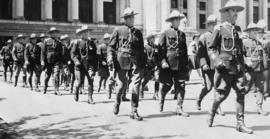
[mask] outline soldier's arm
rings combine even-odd
[[[167,58],[166,55],[167,51],[166,44],[166,36],[164,31],[160,36],[158,46],[158,54],[159,58],[157,59],[159,59],[159,63],[162,65],[163,63],[167,62]]]
[[[267,69],[269,66],[269,59],[270,61],[269,56],[269,51],[266,49],[269,48],[270,44],[269,40],[264,46],[263,49],[263,61],[265,69]]]
[[[212,40],[210,41],[209,48],[214,50],[218,50],[220,46],[221,42],[220,28],[219,28],[215,29],[215,30],[212,35]]]
[[[46,59],[46,44],[44,44],[47,42],[45,42],[43,43],[42,43],[40,47],[41,47],[41,62],[44,63],[45,63]]]
[[[0,55],[3,56],[4,55],[4,51],[5,47],[2,47],[1,52],[0,50]]]
[[[71,58],[75,64],[78,63],[76,64],[80,64],[80,62],[77,57],[76,52],[77,54],[78,45],[78,41],[74,42],[72,46],[70,56],[71,54]]]
[[[18,59],[16,55],[16,45],[15,47],[16,43],[13,47],[12,52],[12,56],[14,61],[18,61]]]
[[[188,52],[187,48],[186,37],[185,33],[182,33],[183,42],[184,54],[183,53],[184,57],[185,61],[184,59],[185,62],[184,64],[187,68],[188,66]]]
[[[24,50],[24,58],[26,62],[29,62],[29,56],[28,58],[29,50],[28,52],[29,48],[29,45],[27,44]]]
[[[199,48],[198,49],[198,56],[201,68],[202,67],[204,67],[202,66],[207,65],[207,62],[206,57],[208,56],[207,52],[205,36],[203,35],[201,36],[200,36],[198,44]]]
[[[111,63],[109,62],[113,62],[113,61],[116,51],[117,48],[116,48],[118,44],[118,38],[119,40],[118,36],[119,38],[118,32],[118,28],[116,28],[113,32],[113,34],[111,36],[108,47],[107,48],[107,59],[110,65]]]

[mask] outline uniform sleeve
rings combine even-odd
[[[2,47],[1,52],[0,50],[0,55],[3,56],[4,55],[4,51],[5,47]]]
[[[207,63],[206,57],[208,56],[207,51],[207,49],[205,37],[203,34],[199,39],[198,46],[199,46],[198,49],[198,56],[200,64],[201,67],[208,64]]]
[[[162,32],[159,39],[158,48],[159,62],[161,65],[166,62],[167,62],[166,57],[167,50],[166,47],[166,36],[164,31],[163,34]]]
[[[111,36],[107,50],[107,58],[108,60],[112,60],[116,54],[115,53],[117,48],[116,48],[118,44],[119,35],[118,32],[118,28],[116,28],[113,32],[113,34]]]
[[[40,43],[41,51],[41,62],[45,62],[46,60],[46,46],[45,48],[46,44],[46,40],[44,43]]]
[[[211,49],[218,50],[220,46],[221,42],[221,40],[220,29],[216,29],[213,33],[212,36],[212,40],[210,42],[209,48]]]
[[[29,48],[29,44],[27,44],[24,50],[24,57],[25,61],[28,61],[29,63],[29,56],[28,58],[29,50],[28,52]]]
[[[18,59],[16,55],[16,43],[13,47],[12,52],[12,56],[14,60],[15,61],[19,60]]]
[[[71,51],[71,59],[72,59],[74,63],[78,63],[79,61],[77,55],[76,55],[78,47],[78,41],[75,41],[72,46]]]
[[[264,46],[263,49],[263,62],[265,69],[268,69],[269,67],[269,51],[266,49],[269,48],[270,42],[266,42],[268,43],[264,44],[269,46]]]
[[[185,33],[182,33],[183,41],[184,53],[183,53],[185,61],[184,59],[184,64],[187,68],[188,66],[188,52],[187,48],[186,37]]]

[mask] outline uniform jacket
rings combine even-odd
[[[184,72],[188,71],[188,58],[187,51],[186,38],[185,33],[179,30],[176,30],[172,28],[168,28],[168,29],[164,31],[161,35],[159,40],[159,44],[158,48],[159,48],[158,52],[160,57],[160,62],[161,66],[164,62],[167,62],[169,64],[169,68],[172,70],[177,71],[184,71]]]
[[[220,64],[223,64],[230,74],[235,74],[239,71],[243,69],[244,65],[244,56],[242,40],[239,37],[239,36],[238,32],[242,32],[240,27],[236,25],[232,25],[228,22],[224,22],[216,28],[213,34],[213,39],[210,43],[209,48],[211,48],[213,52],[211,56],[212,59],[214,59],[214,63],[215,67],[219,67]]]
[[[198,52],[198,56],[200,61],[200,66],[202,67],[203,65],[207,65],[211,68],[209,69],[214,69],[213,60],[212,58],[211,60],[211,54],[212,52],[210,48],[209,50],[209,46],[212,39],[212,33],[209,31],[205,33],[200,36],[198,44],[199,46]]]
[[[50,38],[48,38],[44,40],[44,48],[42,49],[41,60],[45,62],[47,64],[51,64],[60,63],[62,61],[63,55],[63,50],[61,42],[56,39]]]
[[[145,51],[147,58],[147,68],[152,69],[154,69],[156,65],[157,67],[158,63],[158,49],[156,45],[155,44],[151,44],[147,43],[146,45],[145,43]]]
[[[4,46],[1,51],[1,55],[3,56],[3,60],[8,62],[12,62],[13,61],[12,54],[12,48],[7,46]]]
[[[134,27],[130,28],[126,26],[121,26],[123,27],[116,28],[113,33],[109,42],[108,49],[108,59],[113,59],[115,68],[116,68],[124,70],[130,70],[132,66],[132,65],[140,69],[144,69],[146,62],[146,57],[144,53],[144,45],[143,38],[142,34],[140,30],[135,28]]]
[[[79,39],[75,41],[74,41],[72,46],[71,53],[71,58],[75,64],[78,63],[81,65],[75,65],[77,66],[81,66],[85,69],[87,70],[91,67],[95,69],[92,70],[96,70],[97,68],[98,61],[97,52],[96,54],[97,50],[95,43],[93,41],[84,39]]]
[[[257,40],[250,38],[245,38],[244,40],[243,38],[243,43],[245,54],[245,64],[246,64],[248,68],[250,68],[255,71],[264,71],[268,66],[269,57],[267,52],[266,51],[266,50],[262,44],[262,43]]]
[[[99,62],[98,64],[99,66],[100,67],[107,67],[107,51],[107,47],[105,43],[101,44],[100,44],[97,49],[97,53],[99,61],[98,59]],[[106,65],[102,65],[102,62],[105,62],[106,64]]]
[[[25,47],[24,44],[20,43],[15,43],[13,47],[12,54],[14,62],[15,61],[24,62],[24,51]]]
[[[32,64],[40,64],[41,58],[41,47],[38,45],[37,44],[27,43],[25,48],[24,55],[25,61],[27,61],[31,63]]]

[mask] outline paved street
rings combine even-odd
[[[97,105],[90,105],[86,103],[87,99],[87,95],[81,95],[79,102],[75,102],[72,95],[67,92],[62,96],[55,96],[52,91],[45,95],[41,93],[31,92],[27,89],[19,87],[15,88],[10,84],[4,83],[2,77],[0,77],[0,117],[9,124],[10,129],[15,130],[21,137],[28,138],[87,138],[91,139],[100,138],[104,139],[121,138],[137,138],[141,139],[146,138],[158,139],[171,138],[204,139],[226,139],[230,138],[245,139],[258,139],[269,138],[270,134],[270,116],[265,117],[257,115],[254,94],[249,94],[246,98],[246,124],[256,131],[253,135],[239,133],[235,131],[235,112],[234,105],[235,95],[233,91],[228,98],[221,106],[226,113],[226,117],[217,116],[214,122],[214,128],[208,128],[206,124],[207,113],[212,103],[213,93],[209,94],[202,103],[203,108],[201,112],[197,111],[195,107],[195,100],[201,87],[197,80],[187,86],[186,99],[184,103],[184,109],[192,115],[188,118],[180,117],[175,115],[176,102],[172,100],[173,96],[169,94],[165,103],[164,113],[158,112],[158,105],[157,101],[152,100],[153,82],[149,84],[150,91],[146,93],[145,98],[140,103],[139,113],[144,117],[144,121],[140,122],[131,120],[128,116],[130,109],[130,102],[125,102],[121,104],[119,116],[114,116],[112,113],[114,99],[108,100],[104,91],[100,93],[95,92],[94,97]],[[270,103],[268,99],[264,106],[265,110],[270,111]],[[97,90],[97,85],[94,89]]]

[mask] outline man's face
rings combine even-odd
[[[230,9],[227,11],[227,15],[231,22],[234,23],[235,23],[236,19],[237,21],[238,13],[236,9]]]
[[[249,31],[249,37],[255,39],[256,37],[256,32],[254,30],[250,30],[252,31]]]
[[[35,44],[36,44],[37,40],[36,38],[31,38],[30,41]]]
[[[218,24],[215,22],[211,23],[209,23],[208,26],[209,30],[212,30],[210,31],[214,30],[214,27]]]
[[[177,28],[179,27],[180,23],[180,18],[175,18],[171,20],[172,27]]]
[[[134,16],[128,16],[130,17],[125,17],[125,23],[129,26],[133,27],[134,25]]]
[[[147,41],[152,44],[154,44],[155,38],[154,37],[150,39]]]
[[[88,30],[89,31],[85,31],[81,34],[82,38],[88,38],[90,35],[90,31]]]
[[[263,31],[259,31],[257,34],[257,35],[259,39],[263,38],[264,34]]]
[[[51,37],[56,38],[58,37],[59,33],[55,32],[52,32],[51,35]]]
[[[26,39],[22,38],[21,38],[17,40],[19,41],[17,42],[25,44]]]
[[[110,39],[109,38],[105,38],[104,41],[105,44],[108,44]]]

